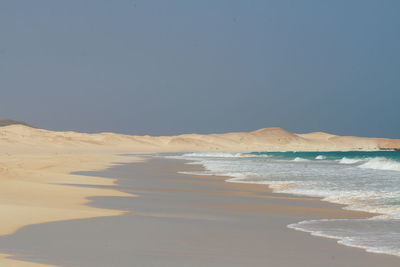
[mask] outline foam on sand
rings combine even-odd
[[[372,219],[358,221],[348,220],[308,221],[290,225],[291,228],[308,232],[320,236],[338,239],[341,244],[362,248],[370,252],[382,253],[400,256],[400,189],[399,180],[400,152],[391,151],[367,152],[339,152],[292,152],[264,152],[252,153],[256,158],[212,157],[198,157],[193,159],[207,169],[206,174],[222,175],[232,177],[225,181],[236,183],[266,184],[275,192],[306,196],[317,197],[329,202],[345,205],[344,209],[371,213]],[[264,154],[269,154],[268,158],[256,157]],[[180,157],[185,158],[186,153]]]
[[[400,233],[391,231],[389,230],[399,226],[395,221],[380,220],[338,219],[323,219],[321,220],[316,220],[304,221],[297,223],[288,225],[288,228],[300,231],[311,233],[312,235],[326,238],[337,239],[339,244],[364,249],[369,252],[383,254],[387,254],[396,256],[400,256],[400,250],[398,247],[398,243],[400,239]],[[366,237],[374,236],[379,237],[375,239],[367,238]]]

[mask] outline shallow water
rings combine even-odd
[[[383,214],[370,219],[358,220],[351,219],[345,220],[323,220],[305,221],[290,225],[289,228],[309,232],[315,235],[338,239],[340,243],[350,246],[361,247],[371,252],[382,253],[400,256],[400,151],[386,151],[366,152],[352,151],[350,152],[264,152],[242,153],[189,153],[172,156],[176,158],[194,160],[196,164],[202,164],[206,169],[202,174],[210,174],[230,176],[229,182],[265,184],[277,192],[320,197],[327,201],[346,205],[346,209],[378,213]]]

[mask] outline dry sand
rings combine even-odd
[[[112,209],[96,208],[87,206],[89,196],[127,196],[127,194],[111,188],[78,187],[73,185],[79,184],[105,186],[112,185],[113,181],[108,179],[69,174],[76,171],[105,169],[116,162],[125,162],[139,160],[134,158],[115,156],[120,153],[164,152],[201,151],[250,151],[281,150],[362,150],[395,149],[400,148],[400,140],[375,138],[343,137],[322,133],[298,134],[291,133],[279,128],[269,128],[247,133],[244,132],[206,135],[188,134],[177,136],[134,136],[110,133],[89,134],[72,132],[56,132],[33,128],[22,125],[11,125],[0,128],[0,218],[0,235],[9,235],[28,225],[48,222],[86,218],[121,215],[123,211]],[[27,266],[25,262],[13,261],[3,254],[0,258],[0,266]],[[252,210],[248,207],[242,207],[243,210]]]
[[[87,198],[93,196],[125,196],[129,195],[113,189],[87,188],[72,186],[78,184],[83,184],[108,186],[113,184],[113,180],[101,178],[69,174],[70,172],[84,170],[98,170],[110,167],[112,162],[131,162],[139,159],[101,154],[70,154],[48,153],[16,154],[7,153],[0,155],[0,235],[8,235],[14,233],[22,227],[28,225],[46,222],[96,217],[122,215],[124,211],[89,207]],[[24,263],[18,263],[6,259],[6,255],[0,255],[0,266],[31,266]]]

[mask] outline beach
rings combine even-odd
[[[399,266],[400,258],[366,252],[360,249],[338,245],[335,240],[309,236],[309,234],[288,229],[286,225],[304,220],[327,218],[366,218],[373,214],[343,210],[342,206],[323,202],[316,198],[299,197],[291,195],[271,193],[267,186],[224,182],[228,177],[179,174],[180,171],[201,171],[200,166],[187,164],[180,160],[153,158],[146,157],[144,162],[130,163],[112,167],[104,171],[77,173],[86,177],[106,177],[114,179],[116,185],[81,185],[77,187],[86,189],[119,191],[123,195],[91,196],[88,204],[90,208],[117,212],[106,217],[52,222],[27,226],[11,235],[0,237],[0,252],[6,254],[14,254],[11,258],[17,262],[33,262],[47,266],[242,266],[246,265],[257,266]]]
[[[248,155],[238,152],[267,151],[272,148],[281,152],[293,147],[302,151],[331,151],[337,149],[347,150],[374,151],[389,147],[398,148],[400,140],[391,139],[336,136],[324,133],[294,134],[279,128],[264,128],[256,131],[206,135],[188,134],[173,136],[138,136],[109,133],[92,134],[73,132],[58,132],[34,128],[24,125],[0,126],[0,217],[0,266],[128,266],[132,266],[132,261],[140,262],[138,266],[240,266],[247,264],[264,266],[269,262],[274,266],[287,266],[300,259],[306,260],[303,266],[320,266],[324,260],[345,266],[370,266],[398,264],[400,258],[363,252],[363,250],[338,245],[336,240],[313,237],[309,234],[288,229],[288,225],[310,220],[342,218],[368,218],[374,214],[344,210],[342,205],[329,204],[314,198],[274,193],[265,185],[224,182],[231,177],[217,175],[196,175],[204,169],[199,165],[188,165],[186,160],[167,159],[168,154],[160,154],[162,158],[152,159],[160,153],[201,153],[226,156],[227,151],[246,159]],[[294,163],[306,166],[313,166],[294,158]],[[232,166],[247,166],[239,162]]]
[[[284,267],[400,267],[400,89],[400,34],[400,1],[158,1],[23,1],[0,1],[0,13],[2,40],[0,47],[0,88],[0,267],[209,267],[253,266]]]
[[[93,170],[102,169],[112,166],[113,162],[131,162],[140,159],[123,157],[115,155],[102,153],[61,153],[53,151],[39,152],[27,149],[25,153],[18,153],[10,150],[0,155],[1,166],[0,171],[1,182],[0,193],[0,212],[2,220],[0,222],[0,236],[12,235],[27,225],[56,221],[119,215],[124,214],[124,211],[91,207],[87,205],[89,197],[100,196],[128,196],[128,194],[109,188],[101,188],[77,187],[72,185],[84,184],[107,187],[114,184],[114,180],[91,176],[71,175],[70,172],[81,170]],[[30,263],[11,260],[8,253],[0,252],[0,266],[37,266]]]

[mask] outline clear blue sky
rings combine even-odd
[[[0,8],[0,117],[26,121],[39,127],[56,130],[99,131],[110,131],[134,134],[171,134],[195,132],[204,133],[249,130],[277,126],[295,132],[326,131],[343,135],[380,136],[400,138],[400,0],[357,1],[345,0],[240,1],[226,0],[194,1],[184,0],[178,1],[126,0],[104,1],[98,0],[36,1],[1,0]]]

